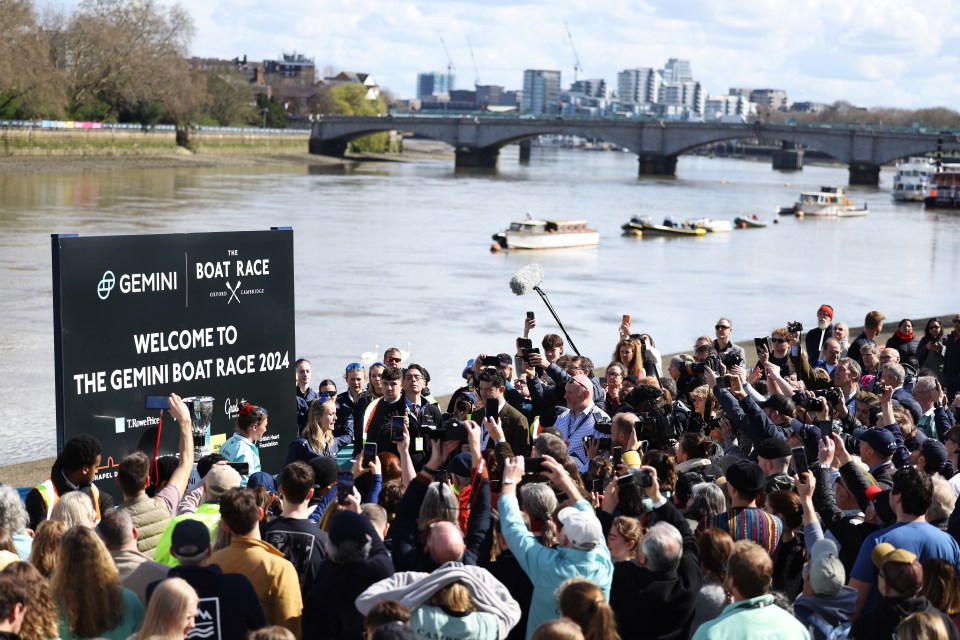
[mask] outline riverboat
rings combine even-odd
[[[855,217],[866,216],[869,212],[865,202],[863,208],[854,204],[847,196],[843,187],[835,186],[822,186],[819,192],[803,192],[795,206],[796,215],[820,217]]]
[[[513,221],[508,228],[492,236],[500,249],[552,249],[597,246],[599,242],[599,231],[588,228],[586,220],[566,219],[542,220],[533,218],[528,214],[527,220]]]
[[[945,170],[932,175],[930,180],[928,193],[924,200],[925,208],[942,208],[955,209],[960,208],[960,170]]]
[[[748,216],[740,216],[734,219],[735,226],[740,229],[759,228],[765,228],[768,224],[765,220],[761,219],[755,214]]]
[[[893,200],[901,202],[923,202],[927,194],[931,176],[937,172],[937,166],[934,158],[922,157],[910,157],[909,159],[896,165],[896,172],[893,179],[893,188],[891,193]]]
[[[636,236],[638,231],[644,237],[653,237],[657,236],[664,237],[697,236],[704,236],[708,231],[702,227],[697,227],[690,224],[680,224],[673,221],[668,217],[664,220],[663,224],[654,224],[650,217],[642,218],[638,216],[633,216],[630,221],[622,225],[622,229],[628,234]]]

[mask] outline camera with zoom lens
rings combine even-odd
[[[815,392],[815,396],[825,398],[830,405],[834,405],[843,398],[843,393],[838,387],[833,387],[826,390],[820,390]]]
[[[683,372],[690,376],[703,374],[706,368],[709,368],[714,371],[719,371],[719,366],[720,360],[715,354],[707,357],[701,362],[686,363],[682,371]]]
[[[806,396],[801,399],[800,406],[804,409],[810,411],[818,411],[822,409],[822,405],[819,396],[809,397]]]
[[[803,331],[803,325],[799,322],[789,322],[786,327],[787,331],[791,333],[798,333]]]
[[[737,366],[743,363],[743,359],[737,351],[729,350],[722,354],[720,360],[727,369]]]

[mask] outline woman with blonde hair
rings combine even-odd
[[[72,491],[62,496],[53,507],[50,519],[64,522],[68,528],[80,525],[92,528],[96,525],[96,513],[92,501],[88,495],[80,491]]]
[[[145,610],[134,592],[121,586],[116,567],[104,544],[92,529],[82,526],[75,526],[67,531],[62,538],[52,582],[52,593],[60,613],[60,640],[77,640],[87,638],[104,638],[108,640],[125,640],[141,626]]]
[[[195,626],[195,618],[197,614],[198,596],[192,586],[181,578],[169,578],[160,582],[151,596],[141,629],[136,636],[136,640],[183,640]]]
[[[317,456],[336,457],[338,446],[333,435],[333,430],[336,422],[337,405],[334,399],[317,399],[310,404],[306,425],[298,437],[290,443],[284,467],[296,461],[308,462]]]
[[[479,611],[470,594],[470,590],[464,582],[455,581],[441,588],[423,605],[411,611],[410,624],[416,637],[445,638],[467,638],[483,640],[497,640],[499,636],[499,627],[497,617],[491,613]]]
[[[20,640],[46,640],[59,636],[57,611],[52,598],[48,582],[34,566],[26,562],[14,562],[5,568],[1,574],[11,576],[25,586],[30,595],[29,600],[30,604],[25,609],[22,627],[19,632]]]
[[[616,625],[615,615],[599,586],[585,578],[576,577],[566,580],[560,587],[558,599],[559,611],[562,616],[578,624],[583,632],[585,640],[620,640]]]
[[[47,519],[41,522],[37,528],[33,541],[29,561],[40,573],[46,579],[51,580],[55,567],[61,539],[69,528],[64,521]]]

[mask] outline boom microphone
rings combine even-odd
[[[513,293],[519,296],[524,295],[530,291],[535,289],[539,286],[543,279],[544,273],[543,269],[540,265],[533,263],[522,268],[510,279],[510,286]]]
[[[513,293],[519,296],[527,293],[532,290],[538,293],[557,322],[561,330],[566,337],[569,344],[577,355],[581,355],[569,335],[566,331],[546,295],[540,287],[542,281],[544,276],[544,269],[538,264],[534,263],[521,268],[511,279],[509,284]]]

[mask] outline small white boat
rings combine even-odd
[[[768,224],[765,220],[761,219],[755,214],[748,216],[742,216],[735,218],[734,222],[738,229],[759,228],[765,228]]]
[[[803,192],[795,206],[798,217],[800,214],[818,217],[855,217],[866,216],[869,212],[865,202],[863,208],[854,204],[846,195],[843,187],[835,186],[823,186],[818,192]]]
[[[941,171],[932,175],[927,195],[924,199],[925,208],[936,208],[955,209],[960,208],[960,169],[953,165],[941,168]]]
[[[707,218],[701,218],[690,221],[690,224],[695,227],[704,229],[709,233],[731,232],[734,226],[732,222],[728,220],[714,220]]]
[[[492,249],[552,249],[595,246],[599,243],[599,231],[588,228],[586,220],[566,219],[540,220],[531,218],[528,213],[528,219],[512,222],[508,228],[492,236],[497,244]]]
[[[910,157],[909,159],[896,165],[896,172],[893,179],[892,197],[895,201],[916,202],[923,202],[928,190],[931,176],[937,172],[937,166],[934,158],[922,157]]]

